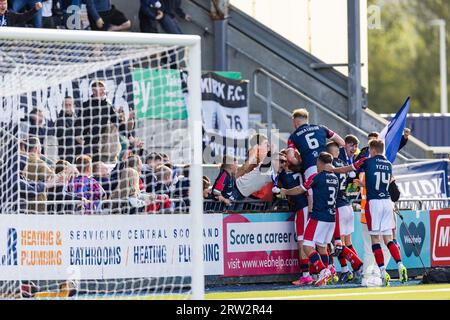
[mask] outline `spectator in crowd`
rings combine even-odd
[[[175,208],[189,208],[190,206],[189,194],[190,184],[189,174],[190,170],[190,165],[186,165],[179,169],[180,173],[176,174],[177,170],[173,170],[173,184],[172,198],[179,199],[183,201],[175,203]]]
[[[158,33],[157,23],[156,22],[163,14],[161,10],[162,5],[160,1],[152,0],[140,0],[139,18],[140,24],[140,31],[146,33]]]
[[[21,166],[25,167],[27,162],[28,162],[27,142],[25,139],[21,139],[19,143],[19,161]]]
[[[165,153],[160,153],[161,159],[162,159],[162,163],[170,163],[170,159],[168,155]]]
[[[181,6],[181,0],[160,0],[162,7],[160,11],[158,9],[156,19],[158,21],[165,32],[171,34],[183,34],[183,33],[175,17],[178,16],[183,19],[187,21],[191,21],[192,20],[191,16],[185,13]]]
[[[125,17],[126,16],[113,5],[111,5],[111,0],[86,0],[89,20],[92,30],[113,31],[123,31],[127,30],[131,28],[131,21]]]
[[[176,15],[188,21],[192,21],[190,15],[186,14],[181,7],[181,0],[160,0],[161,5],[161,9],[157,9],[157,14],[155,18],[165,32],[171,34],[183,34],[183,33],[176,19]],[[161,58],[161,66],[167,66],[172,69],[178,69],[180,66],[177,60],[177,55],[180,56],[183,50],[181,49],[180,51],[170,50],[165,53]]]
[[[117,185],[118,180],[115,184],[114,182],[111,178],[111,174],[108,167],[106,166],[104,162],[99,161],[94,163],[93,164],[93,178],[98,182],[99,182],[102,187],[106,193],[108,198],[110,199],[111,197],[112,192],[115,188]]]
[[[29,126],[28,133],[30,136],[34,136],[39,138],[40,144],[41,142],[42,154],[46,153],[45,152],[43,147],[45,144],[45,140],[48,134],[47,129],[45,125],[45,120],[43,111],[37,108],[33,108],[29,115]]]
[[[407,143],[408,142],[411,131],[409,128],[405,128],[402,136],[401,139],[398,151],[400,151]],[[354,160],[357,161],[361,158],[365,157],[369,157],[369,147],[367,146],[363,148],[362,148],[359,154],[357,155],[356,156]],[[377,132],[372,132],[368,134],[368,144],[371,140],[375,139],[379,139],[379,133]]]
[[[25,172],[24,176],[28,179],[32,181],[39,182],[45,182],[49,179],[53,177],[55,173],[53,169],[48,166],[47,163],[40,158],[42,150],[41,144],[38,138],[34,136],[28,137],[27,146],[27,153],[28,155],[27,160],[27,164],[25,168]]]
[[[49,181],[53,181],[55,177],[55,173],[40,157],[42,148],[41,147],[41,143],[37,137],[28,137],[27,151],[28,155],[26,164],[24,168],[23,173],[24,178],[31,181],[35,183],[42,182],[40,183],[45,183]],[[42,212],[44,212],[46,207],[44,203],[40,204],[28,204],[28,210]],[[47,199],[46,193],[42,192],[32,200],[39,201],[46,201]]]
[[[53,7],[54,1],[52,0],[45,0],[43,1],[42,14],[42,24],[43,28],[54,29],[56,28],[56,26],[53,15]]]
[[[249,140],[249,144],[250,148],[248,154],[248,158],[238,171],[236,178],[237,179],[244,175],[253,171],[257,166],[261,165],[261,166],[265,172],[271,166],[270,155],[270,147],[268,138],[263,134],[254,134]],[[273,185],[273,181],[269,180],[266,184],[259,189],[252,193],[251,197],[254,199],[259,199],[265,201],[272,201],[273,197],[272,189]]]
[[[157,179],[156,180],[155,171],[156,167],[157,167],[162,164],[162,158],[160,154],[156,152],[153,152],[146,156],[145,164],[143,166],[143,171],[144,181],[146,188],[146,192],[152,192],[153,189]]]
[[[74,107],[74,99],[70,96],[66,96],[64,99],[64,104],[63,108],[58,115],[56,123],[56,134],[58,142],[58,155],[60,159],[64,159],[71,163],[74,163],[76,156],[82,154],[82,145],[79,140],[76,140],[76,138],[80,133],[75,125],[78,117]]]
[[[146,206],[150,206],[154,199],[153,195],[149,194],[144,194],[141,190],[139,184],[139,173],[135,169],[131,168],[126,168],[120,172],[120,182],[117,188],[113,193],[112,197],[115,201],[112,208],[119,209],[119,213],[126,214],[134,214],[144,212]]]
[[[173,172],[171,168],[170,168],[166,165],[160,165],[160,166],[156,168],[155,177],[156,175],[157,180],[153,192],[158,195],[165,195],[170,196],[171,192],[171,187],[173,180],[172,172],[173,174]]]
[[[211,182],[208,176],[203,176],[203,197],[204,199],[208,199],[210,198],[210,194]]]
[[[38,1],[34,0],[17,0],[13,1],[12,6],[12,11],[8,11],[8,0],[0,0],[0,27],[15,27],[23,25],[29,21],[34,17],[34,23],[36,28],[42,27],[42,17],[41,13],[42,3]],[[27,4],[31,4],[31,9],[23,13],[17,13]]]
[[[115,123],[111,122],[107,123],[102,127],[101,133],[100,146],[101,144],[100,151],[101,155],[100,156],[100,160],[106,163],[117,163],[120,153],[122,149],[122,146],[120,142],[120,134],[119,132],[120,120],[119,123]]]
[[[367,146],[360,150],[360,153],[355,157],[355,161],[357,161],[362,158],[364,157],[365,158],[369,157],[369,147]],[[379,135],[379,133],[377,132],[372,132],[367,135],[368,143],[372,140],[377,139],[378,139]]]
[[[26,163],[21,160],[19,168],[20,168],[19,175],[15,172],[13,173],[11,181],[7,181],[12,184],[12,194],[19,192],[20,199],[28,201],[47,201],[47,190],[51,190],[59,185],[64,184],[64,177],[60,175],[54,175],[48,179],[44,182],[40,182],[32,181],[28,179],[24,176],[25,172],[25,167]],[[38,212],[46,212],[46,207],[45,203],[40,204],[33,204],[29,203],[26,207],[27,212],[31,213]]]
[[[63,28],[64,24],[63,25],[64,11],[64,6],[66,1],[72,1],[70,0],[53,0],[52,3],[52,17],[55,28]]]
[[[150,172],[154,172],[156,167],[157,167],[163,163],[163,161],[161,156],[162,155],[156,152],[152,152],[148,154],[145,159],[145,163],[143,166],[143,171],[145,172],[149,171]]]
[[[81,198],[87,201],[83,201],[83,208],[84,214],[88,214],[99,213],[101,210],[101,200],[106,199],[106,194],[104,190],[100,184],[92,177],[92,158],[87,155],[81,155],[76,158],[76,166],[80,174],[73,179],[68,185],[68,191],[77,194]]]
[[[83,153],[91,156],[94,162],[101,160],[101,146],[102,136],[114,131],[111,126],[118,128],[119,124],[118,115],[110,102],[106,96],[106,87],[105,82],[96,80],[91,83],[92,95],[89,100],[84,103],[82,109],[80,118],[77,119],[76,124],[76,128],[80,130],[81,135],[77,137],[78,142],[83,144],[84,148]],[[104,156],[110,160],[112,154],[121,149],[120,146],[118,134],[104,139],[109,141],[103,150],[108,153]]]
[[[126,159],[125,163],[125,167],[128,168],[132,168],[136,170],[138,172],[139,176],[139,186],[141,191],[145,191],[146,188],[140,176],[142,175],[142,170],[143,166],[141,158],[139,156],[132,154]]]
[[[146,208],[146,212],[153,213],[158,211],[162,209],[168,209],[172,208],[172,204],[170,200],[172,180],[172,169],[165,165],[160,165],[155,168],[155,173],[156,181],[151,193],[155,194],[156,203],[152,204]]]
[[[76,201],[79,202],[80,198],[79,196],[66,192],[67,186],[75,177],[79,175],[79,172],[75,166],[65,160],[58,160],[55,165],[55,174],[61,179],[63,183],[57,185],[51,188],[47,188],[47,199],[51,204],[46,208],[50,212],[54,212],[58,214],[62,214],[68,212],[74,212],[79,205]],[[57,203],[56,205],[52,204],[52,201],[67,201],[70,203]]]
[[[409,128],[405,128],[402,135],[398,151],[400,151],[405,145],[406,147],[407,142],[408,142],[411,131]]]
[[[235,177],[238,178],[250,172],[260,164],[264,159],[268,159],[266,157],[270,149],[268,138],[263,134],[256,134],[249,138],[249,148],[247,160],[245,162],[239,169]]]
[[[225,156],[221,165],[219,174],[216,179],[213,185],[212,190],[213,197],[219,202],[223,202],[226,206],[230,206],[232,201],[234,200],[233,195],[234,190],[236,181],[235,178],[238,167],[237,161],[235,157]]]
[[[352,165],[354,161],[355,155],[358,149],[359,141],[357,137],[353,135],[349,134],[351,135],[347,135],[344,139],[345,143],[344,147],[341,147],[339,151],[339,156],[338,158],[342,160],[346,165]]]
[[[124,108],[120,107],[118,110],[119,126],[119,134],[120,134],[119,138],[121,146],[121,153],[128,151],[126,150],[131,150],[135,154],[142,156],[144,151],[143,146],[144,142],[137,138],[135,138],[135,134],[134,130],[135,126],[135,112],[133,108],[129,108],[129,112],[128,119],[126,119]]]
[[[252,194],[260,190],[264,187],[268,185],[270,186],[270,191],[269,195],[273,198],[272,187],[278,176],[279,164],[279,153],[275,151],[268,151],[266,158],[261,161],[253,170],[241,176],[236,179],[236,187],[234,191],[233,198],[236,200],[240,200],[252,196]]]

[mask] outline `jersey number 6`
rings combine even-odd
[[[319,147],[319,143],[317,139],[315,138],[311,138],[313,137],[315,133],[313,132],[305,135],[305,138],[309,148],[311,149],[315,149]]]

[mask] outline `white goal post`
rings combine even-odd
[[[204,299],[204,293],[203,235],[203,224],[202,163],[202,133],[201,96],[201,37],[193,35],[181,35],[159,34],[131,33],[126,32],[120,33],[96,31],[58,30],[19,28],[0,28],[0,79],[4,81],[0,86],[0,99],[5,99],[0,106],[6,108],[6,97],[14,95],[19,96],[31,91],[42,89],[63,81],[71,81],[75,78],[83,76],[97,66],[101,69],[109,67],[108,62],[95,58],[96,48],[92,49],[94,59],[90,60],[89,54],[91,50],[89,46],[99,44],[106,47],[111,53],[111,59],[117,59],[116,63],[130,53],[130,60],[138,58],[143,54],[141,48],[149,46],[155,49],[150,53],[158,55],[159,51],[171,52],[172,48],[181,48],[186,65],[188,95],[186,99],[187,111],[187,127],[189,134],[191,158],[189,162],[189,178],[191,182],[189,188],[189,212],[191,227],[191,232],[194,236],[191,240],[192,252],[191,256],[192,266],[190,299]],[[30,46],[30,56],[23,54],[23,59],[28,63],[38,60],[45,63],[45,57],[40,56],[43,51],[39,51],[39,42],[50,51],[54,43],[59,51],[59,44],[63,43],[65,47],[61,51],[61,59],[65,61],[62,65],[54,64],[58,61],[51,61],[51,66],[43,64],[34,70],[36,78],[29,78],[27,65],[19,61],[22,57],[14,54],[14,47],[21,48],[22,43],[33,42]],[[65,57],[64,53],[70,50],[72,43],[75,47],[86,46],[75,59],[73,64],[77,66],[77,72],[70,74],[71,62],[66,61],[71,57]],[[19,111],[19,107],[14,105],[11,116],[18,121],[21,115],[15,113]],[[114,45],[123,46],[124,50],[118,53],[114,52]],[[5,119],[0,116],[0,126]],[[133,47],[128,53],[127,46]],[[14,143],[19,144],[19,136]],[[7,41],[8,45],[4,46]]]

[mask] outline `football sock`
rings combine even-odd
[[[313,251],[309,256],[309,259],[310,263],[314,266],[315,272],[318,273],[322,270],[325,269],[325,266],[321,259],[321,257],[317,251]]]
[[[392,241],[390,241],[387,245],[387,246],[389,250],[391,255],[398,265],[399,262],[401,262],[401,257],[399,247]]]
[[[372,250],[374,254],[375,258],[377,264],[380,268],[384,266],[384,258],[383,253],[381,247],[382,246],[378,243],[379,244],[373,244],[372,246]]]
[[[341,253],[344,258],[348,261],[349,261],[353,270],[355,271],[359,270],[363,263],[359,257],[351,250],[347,247],[344,247],[342,253]],[[378,259],[377,262],[378,264]],[[384,260],[383,263],[384,265]]]

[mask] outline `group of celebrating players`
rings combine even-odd
[[[365,214],[375,260],[380,270],[382,285],[389,286],[390,277],[386,270],[381,244],[382,239],[386,245],[393,259],[397,263],[400,281],[404,283],[408,280],[407,271],[402,262],[399,248],[396,242],[394,233],[395,225],[392,202],[390,197],[389,186],[392,181],[392,165],[384,155],[384,141],[376,138],[369,141],[368,152],[347,166],[339,157],[340,148],[346,143],[340,136],[323,125],[308,124],[308,112],[305,108],[292,111],[292,117],[295,129],[288,141],[288,148],[279,153],[280,168],[277,188],[282,198],[288,197],[296,210],[295,224],[299,253],[300,268],[302,273],[300,279],[292,283],[301,286],[309,285],[322,286],[330,283],[354,281],[359,284],[362,280],[363,263],[352,245],[351,236],[354,230],[354,212],[346,193],[348,177],[352,172],[365,174],[365,184],[358,180],[359,186],[366,188],[366,197]],[[338,279],[333,262],[333,256],[337,257],[341,266],[341,273]],[[347,267],[347,260],[350,264],[353,272]]]
[[[295,228],[299,252],[299,264],[302,274],[299,279],[293,283],[300,286],[310,285],[321,286],[331,283],[362,282],[363,272],[363,262],[352,245],[351,236],[354,231],[354,212],[347,193],[347,185],[350,178],[354,184],[365,190],[366,198],[364,214],[375,260],[380,270],[381,284],[388,286],[391,276],[387,273],[381,244],[382,239],[398,267],[400,282],[408,281],[407,270],[402,262],[399,248],[395,238],[395,221],[392,201],[399,197],[399,192],[392,192],[395,187],[395,180],[392,175],[392,164],[384,155],[384,141],[378,138],[378,133],[369,133],[369,146],[365,148],[356,156],[344,148],[348,143],[355,151],[359,140],[351,134],[344,139],[325,126],[308,124],[309,112],[305,109],[297,109],[292,112],[292,118],[295,130],[289,137],[287,148],[278,152],[269,143],[267,137],[258,134],[255,142],[252,136],[248,160],[238,171],[236,158],[226,156],[220,172],[208,196],[229,206],[234,201],[253,196],[267,185],[273,184],[272,193],[288,199],[295,216]],[[342,272],[337,276],[333,257],[338,257]],[[349,261],[352,271],[348,269]]]

